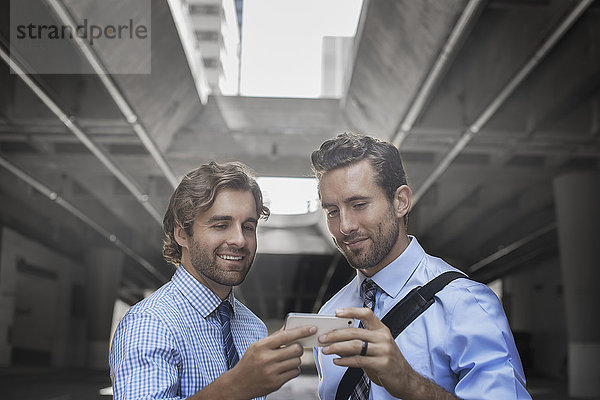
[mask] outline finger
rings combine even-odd
[[[299,367],[293,368],[282,373],[278,375],[282,385],[286,382],[299,376],[301,372]]]
[[[302,338],[310,336],[316,333],[317,329],[315,326],[304,326],[302,327],[294,328],[276,332],[264,339],[264,343],[270,348],[274,349],[280,347],[284,345],[290,344]]]
[[[367,329],[378,329],[383,326],[385,326],[377,316],[369,308],[363,307],[350,307],[346,308],[341,308],[336,310],[336,316],[344,318],[353,318],[361,320]]]
[[[355,355],[353,356],[337,358],[333,359],[333,363],[336,365],[346,367],[360,368],[367,369],[371,367],[373,363],[374,358],[366,356]]]
[[[304,352],[304,350],[302,346],[296,343],[297,344],[292,344],[288,346],[278,348],[273,350],[273,360],[278,362],[286,360],[295,358],[299,360]]]
[[[386,349],[385,345],[375,343],[371,343],[367,341],[352,340],[352,341],[341,342],[326,346],[321,349],[322,353],[327,355],[334,354],[338,355],[341,357],[361,356],[368,357],[378,357],[386,355],[385,349]],[[363,343],[367,343],[366,351],[363,355]]]
[[[336,354],[342,357],[348,357],[360,355],[362,348],[363,340],[350,340],[352,341],[339,342],[322,348],[323,354]],[[373,356],[372,345],[368,346],[368,354]]]
[[[333,343],[338,342],[348,341],[356,339],[361,340],[366,340],[370,342],[377,342],[383,339],[379,338],[380,334],[378,332],[360,328],[348,328],[346,329],[340,329],[329,332],[326,334],[320,335],[318,339],[321,344],[325,345]]]
[[[277,363],[275,371],[277,372],[275,373],[284,373],[284,372],[299,368],[301,364],[301,360],[298,356],[294,358],[288,359]]]

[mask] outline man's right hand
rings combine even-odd
[[[187,399],[208,399],[247,400],[266,395],[277,390],[286,382],[298,376],[300,372],[301,357],[303,353],[302,346],[293,342],[316,333],[317,329],[313,325],[286,330],[280,330],[265,338],[250,345],[235,367],[228,371],[195,395]]]
[[[286,382],[298,376],[300,372],[301,357],[303,353],[302,346],[293,342],[316,333],[316,327],[301,327],[296,329],[280,330],[265,338],[250,345],[241,359],[230,372],[236,375],[235,382],[243,389],[244,393],[251,394],[251,398],[262,396],[277,390]]]

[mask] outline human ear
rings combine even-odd
[[[412,196],[412,191],[408,185],[402,185],[397,188],[394,194],[394,208],[397,218],[403,218],[409,211],[411,206]]]
[[[188,241],[189,237],[184,228],[178,225],[174,228],[174,238],[178,245],[182,247],[183,248],[187,248],[188,246]]]

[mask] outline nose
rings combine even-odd
[[[339,228],[340,232],[344,235],[348,235],[353,232],[358,230],[358,224],[355,218],[349,212],[340,211],[340,223]]]
[[[228,238],[227,243],[228,245],[233,246],[240,248],[242,248],[246,246],[246,238],[244,234],[244,231],[242,226],[237,226],[232,229]]]

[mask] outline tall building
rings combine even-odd
[[[188,5],[191,23],[195,33],[196,46],[202,57],[207,80],[213,93],[227,95],[237,95],[239,91],[239,83],[241,42],[242,0],[185,0]]]

